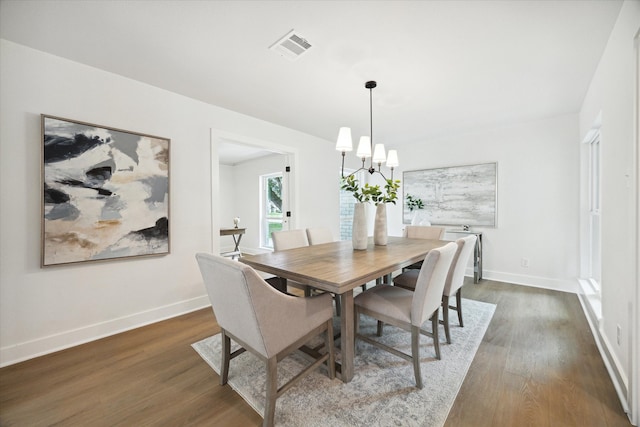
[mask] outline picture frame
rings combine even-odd
[[[433,224],[455,226],[474,226],[497,227],[497,209],[498,193],[497,189],[498,175],[498,164],[494,162],[478,164],[444,167],[403,172],[403,223],[408,224],[417,216]],[[424,207],[418,211],[410,211],[406,203],[408,194],[413,198],[422,200]]]
[[[170,254],[170,139],[131,131],[48,115],[41,114],[41,267],[57,265],[138,257]]]

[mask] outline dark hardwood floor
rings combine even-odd
[[[469,282],[463,288],[463,297],[496,304],[496,311],[448,417],[446,426],[630,426],[599,353],[577,296],[573,294],[489,281],[474,285]]]
[[[190,346],[194,342],[217,333],[218,329],[211,309],[199,311],[53,354],[0,369],[0,426],[237,426],[260,425],[262,420],[229,386],[220,387],[218,377]],[[496,312],[446,422],[447,426],[630,426],[620,404],[575,295],[484,280],[478,286],[468,282],[463,289],[464,297],[497,304]]]

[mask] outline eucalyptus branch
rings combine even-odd
[[[382,203],[391,203],[395,204],[397,199],[397,191],[399,188],[400,180],[385,179],[384,192],[381,189],[379,185],[371,185],[367,183],[362,187],[358,186],[359,182],[352,174],[347,177],[342,179],[341,189],[352,193],[354,197],[357,200],[362,203],[373,202],[376,206]]]

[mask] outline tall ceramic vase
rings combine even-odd
[[[365,203],[356,203],[354,206],[353,225],[352,230],[352,242],[354,250],[366,250],[368,243],[368,234],[365,207]]]
[[[374,227],[374,244],[382,246],[387,245],[388,238],[387,227],[386,204],[382,203],[376,206],[376,211]]]

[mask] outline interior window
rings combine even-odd
[[[273,243],[271,237],[272,231],[279,231],[283,229],[283,209],[282,193],[283,173],[275,173],[260,176],[261,184],[261,241],[260,243],[262,247],[273,248]]]
[[[600,136],[598,132],[589,144],[589,236],[589,263],[590,271],[589,278],[592,282],[593,287],[600,292],[601,274],[601,252],[600,229],[600,202],[601,198],[600,187],[601,158],[600,143]]]

